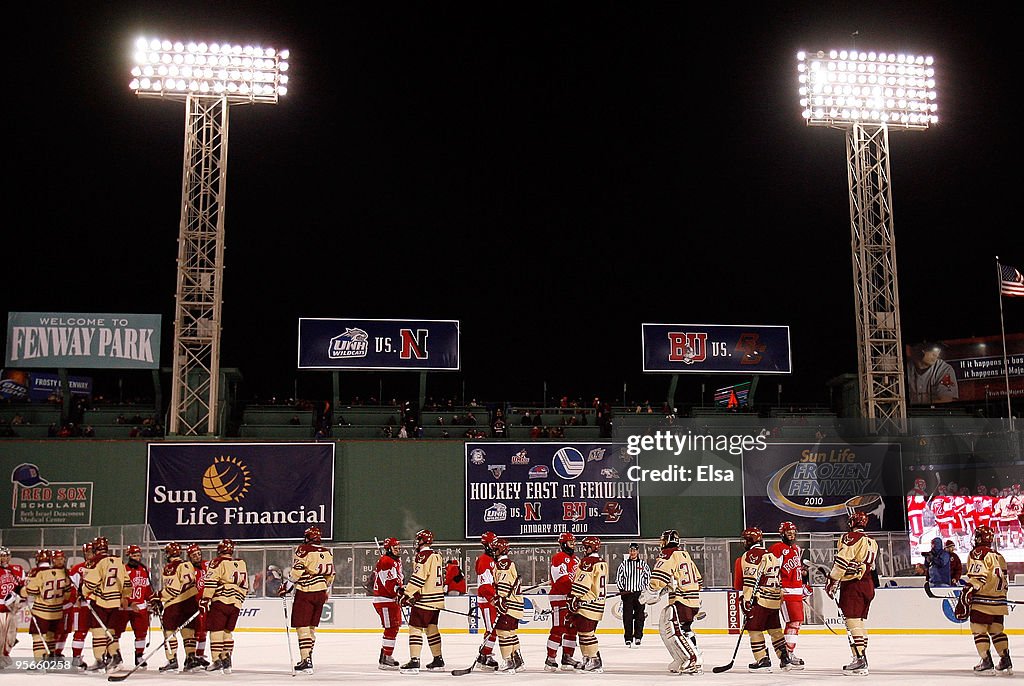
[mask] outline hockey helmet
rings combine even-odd
[[[92,543],[93,550],[95,554],[104,554],[109,552],[109,542],[107,538],[103,536],[97,536]]]
[[[230,556],[234,553],[235,547],[234,541],[232,539],[224,538],[217,546],[217,554],[221,556]]]
[[[66,563],[66,557],[64,551],[59,549],[55,549],[50,551],[50,557],[53,564],[57,567],[64,567]]]
[[[319,544],[322,540],[322,532],[320,528],[314,525],[307,528],[304,533],[305,541],[308,543],[314,543]]]
[[[672,547],[678,547],[680,542],[680,537],[677,530],[672,529],[670,530],[665,530],[661,535],[660,542],[661,548]]]
[[[38,566],[49,565],[52,560],[51,555],[51,551],[43,549],[41,549],[36,552],[34,557],[35,561]]]
[[[176,542],[168,542],[164,548],[164,553],[168,559],[180,558],[182,555],[182,546]]]
[[[599,537],[593,536],[587,536],[582,541],[582,545],[585,551],[589,554],[596,553],[600,548],[602,543]]]
[[[86,542],[82,544],[82,554],[85,559],[88,560],[93,556],[94,551],[94,547],[92,542]]]
[[[492,549],[496,555],[500,556],[508,554],[510,549],[510,544],[508,540],[504,538],[498,538],[494,543]]]
[[[495,542],[498,540],[498,536],[492,531],[485,531],[480,538],[481,545],[486,549],[493,551]]]
[[[790,540],[795,540],[797,532],[797,526],[791,521],[784,521],[779,526],[779,533],[783,540],[787,540],[787,534],[791,534]]]
[[[400,543],[397,538],[393,537],[388,537],[383,540],[381,545],[384,550],[390,550],[397,551],[400,546]]]
[[[194,562],[198,561],[202,559],[202,550],[200,546],[196,543],[190,543],[187,547],[185,552],[188,558]]]
[[[849,516],[848,527],[850,530],[863,529],[867,527],[869,519],[868,518],[868,514],[864,512],[856,511]]]
[[[7,562],[11,556],[11,552],[9,548],[5,546],[0,546],[0,559],[7,558]]]
[[[570,532],[562,532],[559,536],[557,541],[560,549],[567,554],[571,554],[575,552],[576,540],[575,536]]]
[[[428,529],[422,529],[416,532],[415,537],[417,548],[428,546],[432,544],[434,540],[434,535],[432,531]]]
[[[136,555],[142,555],[142,550],[140,546],[133,544],[127,547],[126,554],[130,557]]]
[[[975,546],[991,546],[994,540],[994,531],[988,525],[981,525],[975,530],[974,537]]]
[[[748,527],[742,531],[741,535],[746,544],[747,548],[749,548],[763,541],[763,532],[757,527]]]

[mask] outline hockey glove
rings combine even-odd
[[[208,613],[211,605],[212,599],[205,597],[200,599],[198,603],[199,610],[203,613]]]
[[[836,579],[828,578],[825,585],[824,590],[826,594],[830,598],[835,599],[837,593],[839,589],[840,582]]]
[[[752,612],[754,606],[754,602],[753,598],[749,599],[745,599],[741,601],[741,609],[744,615],[749,616]]]
[[[294,585],[286,581],[281,585],[278,591],[278,596],[284,597],[290,592]]]
[[[650,588],[645,588],[641,593],[639,599],[641,603],[648,605],[657,603],[660,598],[661,593]]]
[[[568,596],[566,600],[566,606],[568,611],[575,614],[579,610],[580,606],[580,601],[579,597],[575,596]]]
[[[496,596],[493,600],[493,604],[498,614],[504,615],[508,613],[509,604],[507,597],[501,596]]]
[[[149,611],[153,614],[158,616],[162,616],[163,612],[163,605],[162,601],[158,598],[149,598],[148,604],[149,606]]]
[[[977,589],[972,585],[966,585],[959,595],[953,610],[954,616],[959,620],[965,620],[970,617],[971,605]]]

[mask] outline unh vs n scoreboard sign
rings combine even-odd
[[[334,476],[334,443],[227,444],[223,443],[179,444],[149,444],[146,519],[158,541],[217,541],[225,537],[235,540],[301,540],[306,529],[313,525],[319,526],[326,540],[332,537]]]
[[[626,471],[634,459],[626,453],[624,444],[600,443],[587,444],[466,442],[465,447],[466,489],[466,538],[474,539],[489,530],[501,537],[548,537],[569,531],[578,537],[590,534],[601,536],[640,536],[638,484],[626,478]]]
[[[459,346],[459,322],[450,320],[404,320],[299,318],[298,369],[311,369],[456,371],[460,369]]]
[[[792,372],[789,327],[768,325],[646,324],[642,325],[643,355],[643,371],[673,373],[787,374]]]

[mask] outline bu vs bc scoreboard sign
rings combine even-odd
[[[456,371],[460,369],[459,346],[459,322],[450,320],[404,320],[301,318],[299,324],[298,369],[314,369]]]
[[[787,374],[792,372],[789,327],[769,325],[644,324],[642,326],[643,356],[643,372],[679,373]]]

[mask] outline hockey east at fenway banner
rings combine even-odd
[[[158,541],[214,541],[227,537],[236,540],[302,540],[303,532],[311,525],[319,526],[326,540],[332,537],[334,476],[334,444],[279,443],[269,444],[154,444],[148,445],[148,467],[146,520]]]
[[[825,532],[844,531],[849,513],[861,510],[869,515],[869,530],[902,531],[906,528],[903,500],[901,454],[899,444],[853,444],[837,443],[817,443],[767,444],[764,450],[743,458],[744,521],[746,526],[756,526],[765,531],[775,531],[781,521],[793,521],[799,530],[807,532]]]
[[[624,445],[609,443],[482,443],[466,442],[465,446],[466,486],[466,538],[474,539],[486,531],[492,531],[501,537],[548,537],[567,531],[579,537],[590,534],[601,536],[640,536],[638,484],[626,478],[626,465],[617,456],[626,455]]]

